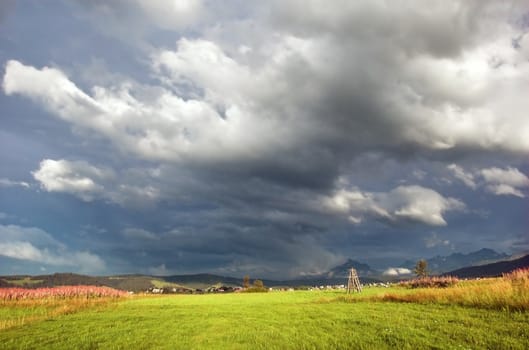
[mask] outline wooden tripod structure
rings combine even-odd
[[[347,288],[347,293],[356,292],[361,292],[362,290],[362,286],[360,283],[358,275],[355,268],[351,268],[349,274]]]

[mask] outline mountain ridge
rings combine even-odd
[[[374,274],[372,273],[377,272],[371,268],[368,264],[362,263],[356,260],[349,258],[346,262],[333,268],[325,274],[329,277],[347,277],[350,269],[355,268],[359,274],[364,276]]]
[[[529,253],[519,258],[511,260],[506,260],[493,263],[476,266],[472,266],[458,269],[453,271],[448,272],[443,274],[443,276],[454,276],[460,278],[472,278],[491,277],[495,277],[502,276],[502,274],[510,272],[516,269],[529,267]]]
[[[163,286],[188,289],[205,289],[217,285],[222,285],[230,287],[242,286],[243,279],[235,277],[223,276],[206,273],[181,275],[161,276],[130,274],[132,275],[92,276],[70,273],[56,273],[49,275],[30,275],[0,276],[0,286],[5,287],[17,287],[30,288],[49,287],[67,285],[86,285],[107,286],[112,288],[136,292],[145,291],[151,288],[157,288]],[[282,280],[277,280],[261,279],[266,287],[290,287],[347,284],[346,278],[336,277],[334,278],[313,278]],[[380,282],[378,279],[360,277],[362,283]],[[251,281],[256,280],[252,277]]]
[[[426,260],[428,263],[428,269],[433,273],[440,274],[449,271],[472,266],[476,266],[503,260],[508,259],[510,256],[504,253],[499,253],[492,249],[488,248],[484,248],[468,253],[462,253],[458,252],[445,256],[437,255]],[[407,260],[399,266],[412,270],[415,266],[416,262],[409,260]]]
[[[22,287],[26,288],[49,287],[63,285],[91,285],[106,286],[118,289],[132,291],[145,291],[149,289],[167,285],[175,288],[204,289],[215,285],[236,286],[242,286],[242,278],[204,273],[164,276],[133,274],[123,274],[108,276],[93,276],[70,273],[57,273],[46,275],[22,275],[0,276],[0,287]],[[461,253],[454,253],[448,256],[436,256],[428,259],[431,274],[452,275],[464,278],[475,277],[498,276],[519,267],[529,266],[529,253],[517,258],[486,248],[465,254]],[[343,263],[332,268],[324,273],[282,280],[261,279],[267,287],[277,287],[312,286],[346,284],[349,270],[353,268],[357,269],[362,283],[379,282],[383,280],[395,280],[383,276],[383,272],[372,268],[368,264],[349,258]],[[442,271],[434,271],[440,265],[435,265],[433,270],[430,266],[431,261],[445,262],[445,266],[458,266],[455,268]],[[416,263],[408,260],[408,269],[413,269]],[[460,266],[465,260],[472,263],[465,266]],[[499,257],[504,259],[498,261]]]

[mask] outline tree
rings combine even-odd
[[[249,281],[249,276],[243,276],[245,277],[243,282],[244,282],[245,287],[242,292],[249,293],[255,293],[268,292],[268,290],[264,285],[263,281],[258,279],[254,280],[253,284],[250,288]],[[247,288],[246,286],[246,282],[248,286]],[[248,277],[248,279],[245,278]]]
[[[250,287],[250,279],[249,275],[245,275],[243,278],[243,288],[247,289],[248,288]]]
[[[428,271],[427,270],[428,264],[426,260],[422,259],[417,262],[415,267],[414,269],[414,273],[420,278],[425,277],[428,275]]]

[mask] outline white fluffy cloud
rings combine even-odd
[[[520,190],[512,186],[504,184],[490,184],[486,186],[487,191],[496,195],[510,195],[523,198],[525,197],[525,194]]]
[[[497,195],[511,195],[519,197],[525,197],[525,195],[521,189],[529,187],[529,178],[518,170],[518,169],[510,167],[504,169],[493,167],[494,168],[483,169],[479,172],[486,182],[486,189],[490,192]]]
[[[355,223],[361,222],[363,216],[372,216],[380,220],[390,223],[416,222],[434,226],[443,226],[447,224],[443,216],[446,211],[459,211],[464,209],[465,205],[461,201],[454,198],[446,198],[432,189],[426,188],[419,186],[400,186],[388,192],[378,192],[374,193],[366,192],[362,192],[357,189],[348,190],[343,189],[334,194],[334,196],[325,198],[324,201],[326,207],[333,211],[348,215],[349,220]]]
[[[41,183],[42,188],[49,192],[65,192],[73,194],[86,201],[91,201],[95,197],[103,194],[104,189],[100,182],[115,177],[114,173],[109,170],[95,167],[84,161],[52,160],[48,158],[40,162],[40,168],[33,173],[34,178]]]
[[[8,61],[3,86],[7,94],[20,93],[38,101],[59,117],[77,127],[82,127],[106,136],[121,150],[133,153],[141,158],[172,161],[191,156],[208,158],[210,154],[221,156],[226,152],[224,138],[229,139],[232,133],[226,122],[208,102],[193,99],[185,100],[162,89],[153,89],[139,100],[131,94],[132,87],[125,85],[114,88],[93,87],[93,98],[77,88],[60,70],[46,67],[39,70],[16,61]],[[238,113],[237,108],[226,112],[233,127],[238,128],[237,123]]]
[[[461,181],[467,186],[475,190],[477,186],[473,174],[465,171],[464,170],[463,168],[455,164],[448,165],[448,169],[453,173],[454,177],[455,177]]]
[[[51,235],[40,229],[32,227],[23,227],[15,225],[0,225],[0,255],[11,258],[49,265],[66,267],[70,268],[74,267],[80,271],[92,273],[104,271],[105,267],[105,263],[99,256],[87,251],[71,251],[63,244],[54,239]]]
[[[503,150],[518,153],[529,152],[529,119],[526,114],[529,104],[523,92],[529,90],[529,84],[525,78],[529,69],[526,35],[509,22],[508,11],[500,6],[478,6],[455,3],[438,13],[417,5],[410,13],[396,7],[382,9],[368,2],[324,11],[306,12],[321,3],[315,1],[309,6],[293,1],[285,4],[286,11],[274,8],[271,15],[280,18],[294,16],[296,7],[306,14],[282,24],[275,33],[253,41],[241,51],[213,38],[179,38],[176,50],[155,49],[151,52],[152,74],[162,86],[142,86],[128,82],[116,82],[114,86],[93,86],[91,94],[84,92],[59,69],[45,67],[40,69],[12,60],[7,63],[3,86],[6,94],[20,94],[34,99],[65,121],[105,136],[121,150],[147,159],[176,161],[189,159],[213,162],[260,158],[286,150],[295,153],[306,145],[333,144],[342,149],[385,148],[411,146],[442,152],[451,149]],[[362,20],[371,17],[368,33],[352,19]],[[201,6],[189,0],[180,10],[193,9]],[[470,22],[460,22],[454,30],[452,23],[458,15]],[[475,22],[474,9],[484,16],[483,22]],[[388,33],[375,40],[369,40],[372,33]],[[387,11],[396,15],[396,20],[387,21]],[[326,35],[309,31],[307,27],[321,29]],[[401,22],[404,33],[390,26]],[[457,35],[469,30],[468,37],[463,41]],[[146,10],[159,8],[158,2],[147,5]],[[513,47],[512,40],[521,36],[517,47]],[[416,40],[402,39],[409,36]]]
[[[176,51],[164,50],[153,56],[153,68],[159,72],[164,82],[179,87],[188,88],[194,84],[199,88],[205,88],[205,98],[217,104],[224,104],[228,106],[235,104],[241,104],[245,102],[245,98],[248,93],[247,89],[253,87],[249,80],[253,78],[251,68],[240,64],[232,58],[228,57],[221,47],[213,42],[205,40],[191,40],[183,38],[178,41]]]
[[[508,167],[504,169],[496,167],[487,168],[472,172],[466,171],[461,167],[455,164],[450,164],[448,168],[456,178],[460,180],[467,186],[475,190],[479,186],[484,187],[487,192],[498,195],[510,195],[524,198],[525,196],[523,189],[529,187],[529,178],[518,169],[513,167]],[[479,184],[475,181],[479,179]]]
[[[148,205],[158,200],[161,194],[155,184],[156,171],[142,171],[141,176],[133,169],[126,169],[117,174],[114,170],[108,168],[95,166],[83,161],[77,161],[45,159],[41,161],[39,169],[33,172],[34,178],[40,182],[42,188],[49,192],[60,192],[69,193],[78,197],[84,201],[91,201],[95,199],[101,199],[127,206],[139,206]]]
[[[399,268],[389,267],[391,268],[387,268],[383,273],[383,275],[388,276],[394,276],[409,275],[413,272],[412,271],[406,268]]]
[[[6,94],[21,93],[30,98],[41,103],[45,107],[54,113],[56,113],[69,122],[77,122],[85,126],[90,124],[96,122],[95,117],[103,112],[102,106],[100,105],[79,89],[59,70],[54,68],[45,67],[41,70],[23,64],[14,60],[7,61],[3,83],[3,88]]]
[[[481,170],[481,174],[487,183],[500,183],[508,185],[515,187],[529,187],[529,178],[518,170],[518,169],[510,167],[503,169],[495,167]]]

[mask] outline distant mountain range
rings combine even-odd
[[[461,278],[493,277],[500,276],[504,273],[507,273],[513,270],[520,268],[525,268],[529,267],[529,254],[516,259],[502,261],[483,265],[467,267],[448,272],[442,275],[455,276]]]
[[[145,291],[151,288],[169,287],[179,289],[206,289],[213,286],[226,286],[231,287],[242,286],[242,278],[229,277],[209,274],[176,275],[168,276],[132,275],[98,276],[89,276],[70,273],[55,273],[57,274],[32,276],[23,275],[17,276],[0,276],[0,287],[24,287],[28,288],[45,287],[64,285],[90,285],[107,286],[118,289],[130,291]],[[455,253],[445,257],[437,256],[427,260],[430,273],[457,276],[461,278],[467,278],[497,276],[521,267],[529,267],[529,255],[509,260],[508,255],[489,249],[483,249],[467,254]],[[382,276],[382,272],[372,268],[367,264],[351,259],[350,259],[324,273],[290,280],[263,280],[266,287],[277,287],[312,286],[346,284],[349,270],[355,267],[362,283],[380,282],[389,278]],[[413,270],[416,262],[408,261],[400,266]]]
[[[509,258],[509,255],[503,253],[499,253],[491,249],[485,248],[466,254],[458,253],[454,253],[448,256],[436,256],[427,260],[430,273],[434,274],[438,274],[466,267],[486,264],[502,260]],[[416,261],[407,260],[400,266],[412,270],[416,266]]]
[[[368,276],[379,275],[378,271],[374,270],[367,264],[356,261],[357,260],[348,259],[346,262],[333,268],[327,272],[321,275],[322,277],[331,278],[346,278],[349,276],[349,272],[351,268],[355,268],[359,276]]]
[[[460,268],[485,264],[507,259],[509,255],[503,253],[499,253],[491,249],[485,248],[466,254],[460,253],[456,253],[446,256],[437,256],[427,259],[428,264],[428,268],[431,274],[438,274],[455,270]],[[360,276],[377,279],[383,279],[388,277],[382,277],[383,272],[375,269],[364,263],[351,259],[349,259],[343,263],[332,268],[327,272],[312,277],[325,278],[347,278],[350,269],[355,268]],[[399,266],[413,271],[417,261],[408,260]]]
[[[203,290],[215,286],[226,286],[231,287],[242,286],[242,278],[229,277],[210,274],[176,275],[172,276],[128,275],[104,276],[89,276],[70,273],[57,273],[49,275],[29,276],[28,275],[6,276],[0,276],[0,287],[21,287],[28,288],[49,287],[65,285],[87,285],[106,286],[118,289],[137,292],[141,291],[145,291],[151,288],[159,288],[164,287],[180,289]],[[297,279],[280,281],[263,279],[265,287],[280,287],[313,286],[347,284],[347,277],[315,277],[313,278]],[[363,283],[379,282],[377,279],[360,277],[361,281]]]

